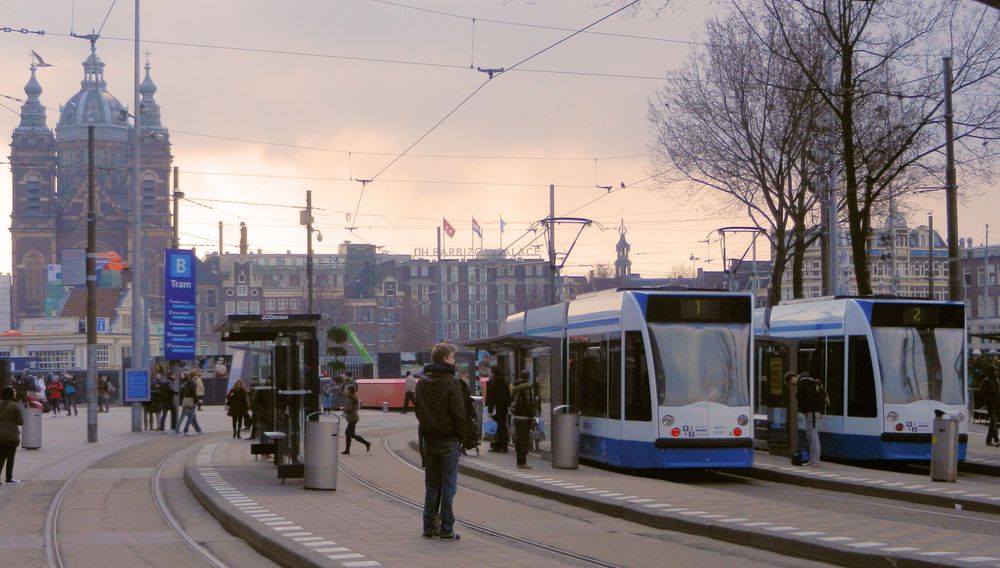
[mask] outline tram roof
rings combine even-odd
[[[479,350],[492,350],[505,348],[514,350],[527,349],[556,345],[561,341],[557,338],[550,338],[531,336],[531,337],[520,335],[506,335],[476,340],[471,340],[460,342],[460,345]]]

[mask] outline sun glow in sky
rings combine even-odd
[[[598,224],[584,231],[566,264],[565,273],[583,274],[596,263],[613,263],[620,220],[624,218],[632,248],[633,271],[653,277],[694,269],[720,270],[722,259],[715,228],[749,224],[748,218],[726,214],[709,198],[684,199],[681,185],[658,177],[648,156],[647,106],[666,73],[681,66],[711,10],[696,2],[654,17],[644,2],[637,12],[614,16],[574,37],[491,81],[475,68],[508,68],[615,10],[596,2],[504,0],[357,0],[282,2],[256,0],[174,1],[142,3],[142,51],[148,51],[164,125],[170,130],[174,163],[181,171],[181,243],[203,254],[218,250],[218,222],[224,222],[223,251],[237,252],[240,221],[248,225],[251,250],[305,252],[305,231],[297,222],[310,189],[323,242],[313,242],[317,253],[332,253],[343,240],[370,242],[398,254],[433,248],[442,215],[458,229],[445,247],[481,246],[470,230],[473,216],[484,229],[482,245],[491,249],[517,241],[512,254],[542,234],[526,233],[532,223],[548,215],[548,185],[556,185],[556,214],[591,218]],[[104,0],[53,0],[6,3],[0,26],[47,31],[46,35],[0,33],[0,94],[23,99],[32,49],[56,66],[38,70],[50,128],[56,125],[59,107],[78,91],[89,44],[68,35],[100,29],[107,14],[98,48],[110,92],[131,108],[133,2]],[[986,212],[961,212],[962,235],[979,236]],[[10,173],[0,176],[0,215],[10,213]],[[0,108],[0,131],[10,133],[18,123],[17,114]],[[10,239],[0,239],[0,270],[10,270]],[[557,249],[566,251],[576,232],[568,227],[557,232]],[[943,228],[943,203],[931,202],[924,207],[936,210]],[[2,104],[17,112],[21,103],[0,98]],[[729,257],[743,251],[730,240]],[[447,115],[480,86],[480,90],[452,114]],[[507,229],[501,237],[498,224],[502,215]],[[403,158],[395,159],[427,133]],[[923,214],[910,225],[927,222]]]

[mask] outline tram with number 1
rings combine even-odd
[[[967,446],[967,384],[965,308],[962,303],[924,300],[839,297],[793,301],[771,308],[769,325],[764,325],[765,310],[756,310],[755,332],[762,344],[764,338],[795,340],[798,372],[806,371],[825,385],[830,401],[819,427],[823,456],[852,460],[930,460],[934,411],[942,412],[959,420],[959,459],[964,460]]]
[[[552,399],[581,411],[580,458],[622,468],[650,469],[673,468],[751,468],[753,460],[752,390],[753,312],[750,294],[704,291],[681,291],[649,289],[620,289],[511,315],[501,329],[505,336],[547,338],[560,346],[562,380],[552,382]]]

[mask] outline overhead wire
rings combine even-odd
[[[97,32],[98,37],[102,32],[104,27],[107,22],[110,15],[116,4],[117,0],[112,0],[111,6],[110,6],[106,15],[102,23]]]
[[[546,47],[528,56],[511,66],[507,67],[495,74],[491,73],[487,79],[467,96],[462,101],[396,157],[369,179],[369,181],[374,181],[383,173],[409,152],[413,148],[428,136],[495,78],[501,76],[509,70],[515,69],[525,63],[564,43],[577,35],[615,15],[627,8],[636,4],[639,0],[634,0],[627,4],[581,29],[573,32],[569,35]],[[363,183],[353,218],[356,218],[368,183]]]

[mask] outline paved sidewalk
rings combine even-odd
[[[533,456],[529,460],[534,469],[527,471],[514,468],[513,455],[485,453],[460,460],[462,474],[528,493],[658,528],[680,531],[797,556],[856,566],[1000,566],[1000,544],[992,537],[856,515],[818,511],[807,504],[771,503],[701,486],[630,476],[584,466],[576,470],[559,470]],[[438,565],[442,559],[429,556],[443,543],[425,543],[413,538],[413,516],[399,523],[397,505],[382,505],[369,494],[363,502],[355,501],[357,492],[337,491],[336,501],[298,487],[281,489],[271,464],[253,460],[246,445],[223,442],[204,447],[195,463],[188,463],[187,479],[197,495],[216,516],[235,526],[240,535],[303,557],[305,565],[376,566],[403,559],[411,566]],[[879,483],[872,479],[884,473],[832,464],[819,469],[795,468],[793,474],[871,486],[892,485],[899,490],[920,491],[925,489],[895,480]],[[1000,490],[978,496],[971,485],[945,484],[941,491],[965,491],[964,498],[1000,501]],[[783,467],[767,455],[758,460],[762,469]],[[412,462],[417,459],[412,442],[405,457]],[[474,547],[490,546],[490,540],[484,539]],[[867,472],[866,480],[856,472]]]

